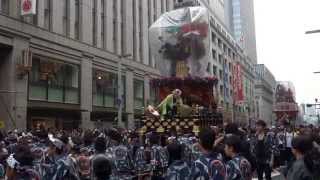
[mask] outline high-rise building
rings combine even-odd
[[[245,51],[251,61],[256,64],[257,62],[256,42],[255,27],[254,8],[254,4],[253,0],[226,0],[224,1],[225,13],[225,19],[226,25],[228,28],[232,33],[238,43]]]

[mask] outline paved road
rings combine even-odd
[[[273,172],[272,175],[272,180],[285,180],[285,178],[278,172]],[[257,178],[253,178],[253,180],[259,180]]]

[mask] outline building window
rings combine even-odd
[[[219,79],[222,80],[223,78],[223,74],[222,70],[219,70]]]
[[[117,6],[118,8],[117,2],[118,4],[118,0],[113,0],[113,19],[114,17],[113,22],[113,33],[114,31],[113,36],[114,52],[117,52],[118,44],[117,40],[118,36],[118,27],[117,29],[118,23],[117,19],[118,17],[118,12],[117,14],[118,9]]]
[[[227,48],[226,44],[223,43],[223,52],[226,53],[227,53]]]
[[[219,38],[218,41],[218,46],[221,50],[223,48],[222,43],[222,42]]]
[[[33,100],[53,102],[61,103],[76,104],[80,104],[80,90],[79,85],[80,69],[78,65],[69,64],[57,61],[51,60],[46,60],[41,58],[35,57],[32,63],[32,69],[29,75],[29,100]]]
[[[147,2],[147,6],[149,10],[148,11],[148,27],[151,25],[152,21],[151,16],[152,18],[151,13],[151,0],[148,0]]]
[[[217,68],[214,64],[213,66],[213,73],[216,77],[217,73]]]
[[[221,65],[222,63],[222,55],[219,55],[218,60]]]
[[[232,49],[228,48],[228,55],[231,59],[231,50]]]
[[[92,13],[92,38],[93,42],[92,40],[94,46],[98,45],[97,44],[97,31],[96,33],[97,29],[96,30],[97,22],[97,17],[96,19],[97,15],[96,17],[97,13],[97,0],[93,0]]]
[[[105,35],[105,24],[106,26],[105,17],[105,0],[101,0],[101,40],[102,48],[104,49],[106,48]]]
[[[1,6],[0,13],[8,15],[9,13],[9,0],[0,0],[0,4],[1,2],[0,6],[1,4],[0,8]]]
[[[160,2],[161,9],[161,13],[162,15],[165,11],[164,10],[164,1],[162,0]]]
[[[220,96],[224,96],[224,90],[222,89],[224,89],[222,85],[220,85]]]
[[[69,8],[70,10],[69,5],[69,0],[64,0],[62,1],[63,5],[63,33],[65,36],[69,36]]]
[[[139,5],[139,20],[140,24],[139,22],[140,27],[139,36],[140,43],[138,44],[140,44],[139,47],[140,61],[143,62],[144,62],[144,51],[145,51],[143,47],[144,47],[143,31],[144,27],[143,26],[143,17],[142,2],[140,1],[138,1]]]
[[[207,65],[207,70],[206,68],[207,72],[207,73],[211,74],[211,66],[212,68],[210,61]]]
[[[230,89],[226,88],[226,97],[229,97],[229,90]]]
[[[38,26],[38,21],[39,7],[38,2],[40,1],[36,0],[36,13],[37,14],[33,15],[33,21],[32,19],[33,25]]]
[[[115,108],[117,105],[117,90],[118,92],[117,76],[115,73],[105,72],[94,70],[93,75],[93,90],[92,88],[93,96],[93,105],[95,106],[106,107]]]
[[[135,109],[139,110],[143,108],[144,106],[144,81],[136,80],[134,80],[134,105]]]
[[[52,11],[51,13],[52,7],[52,1],[50,0],[44,0],[44,8],[45,6],[44,13],[44,28],[48,30],[49,30],[53,29],[51,28],[52,24],[52,13],[51,15]]]
[[[75,0],[75,15],[74,30],[74,38],[78,40],[80,39],[80,4],[79,0]]]
[[[158,104],[157,96],[158,97],[157,95],[159,93],[157,92],[157,88],[151,87],[150,88],[150,99],[148,103],[149,104],[155,106]]]
[[[215,33],[213,31],[211,34],[212,41],[215,45],[216,43],[216,38],[217,38]]]
[[[216,50],[212,49],[212,58],[216,60],[216,55],[217,57],[216,53]]]
[[[132,30],[133,36],[133,43],[135,47],[137,45],[137,36],[136,38],[137,30],[136,25],[137,21],[136,10],[136,5],[137,1],[135,0],[133,0],[132,3],[132,10],[133,18],[132,16],[133,22],[133,32]],[[138,61],[137,52],[135,48],[133,51],[133,56],[134,60]],[[137,46],[136,49],[137,47],[138,48]]]
[[[154,5],[153,9],[155,11],[153,11],[154,13],[154,17],[153,21],[154,23],[157,19],[157,1],[160,1],[158,0],[153,0],[153,7]]]

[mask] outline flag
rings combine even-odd
[[[31,15],[35,15],[36,13],[36,0],[21,0],[21,14],[22,16]]]

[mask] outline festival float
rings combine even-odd
[[[209,18],[207,10],[201,7],[187,7],[164,13],[149,29],[149,38],[152,54],[155,59],[157,67],[161,74],[160,78],[151,79],[150,86],[156,90],[157,96],[161,101],[159,105],[154,107],[149,105],[145,109],[145,113],[141,120],[141,130],[145,132],[155,131],[162,132],[173,130],[180,130],[186,132],[198,132],[200,127],[207,127],[222,124],[222,114],[217,112],[217,105],[215,97],[214,88],[218,84],[218,79],[210,75],[207,70],[209,65],[210,55],[210,47]]]
[[[295,97],[295,90],[293,85],[291,82],[283,81],[281,82],[277,82],[275,95],[275,99],[274,112],[276,116],[277,123],[280,124],[289,124],[294,125],[294,123],[297,118],[299,110]]]

